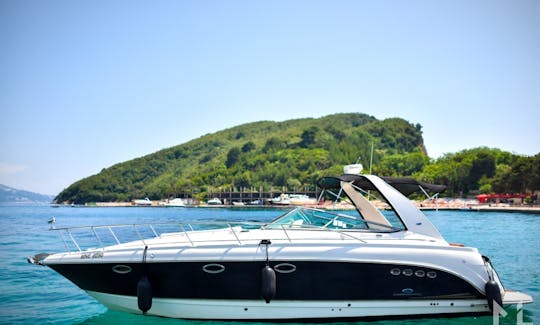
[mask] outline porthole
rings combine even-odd
[[[216,264],[212,263],[213,264],[207,264],[202,267],[202,270],[207,273],[212,274],[217,274],[222,272],[225,270],[225,266],[224,266],[220,264]]]
[[[413,275],[413,271],[410,269],[404,269],[402,273],[403,275],[407,276],[411,276]]]
[[[421,270],[416,270],[415,273],[416,276],[419,277],[424,277],[425,275],[425,271]]]
[[[401,270],[398,268],[394,268],[390,270],[390,273],[395,276],[397,276],[401,274]]]
[[[428,272],[427,273],[427,277],[432,279],[437,277],[437,273],[434,271],[430,271]]]
[[[116,265],[112,267],[112,271],[119,274],[126,274],[132,271],[132,269],[130,266],[126,265]]]
[[[294,272],[295,270],[296,272],[296,266],[292,264],[288,263],[282,263],[274,266],[274,269],[276,272],[285,274]]]

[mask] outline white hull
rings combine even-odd
[[[344,301],[272,301],[268,304],[262,300],[217,300],[195,299],[168,299],[154,298],[148,314],[152,315],[175,318],[198,319],[230,320],[251,319],[249,320],[264,319],[301,319],[352,318],[394,316],[476,313],[490,313],[486,300],[479,299],[463,300],[400,300]],[[111,309],[140,314],[137,303],[137,297],[117,295],[88,291],[86,292],[104,305]]]

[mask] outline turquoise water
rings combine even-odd
[[[198,208],[181,209],[153,208],[54,208],[47,206],[0,206],[0,324],[31,324],[42,323],[65,324],[205,324],[218,324],[220,322],[179,320],[136,315],[108,310],[65,279],[48,268],[27,264],[26,257],[41,252],[58,252],[64,250],[64,245],[56,233],[48,230],[47,220],[55,215],[58,227],[80,225],[178,221],[211,221],[234,220],[267,221],[281,214],[283,210],[202,209]],[[507,310],[508,315],[500,320],[500,324],[517,324],[521,314],[524,323],[540,323],[540,215],[516,213],[431,211],[426,213],[448,241],[461,243],[479,248],[482,253],[490,257],[506,287],[525,292],[533,296],[535,303],[526,305],[520,313],[514,308]],[[436,319],[438,318],[369,322],[369,324],[397,325],[402,324],[492,324],[492,316]]]

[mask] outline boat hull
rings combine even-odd
[[[191,319],[234,320],[284,320],[357,318],[374,317],[380,318],[391,317],[404,317],[449,314],[480,314],[489,313],[490,311],[485,299],[447,300],[370,300],[364,301],[352,300],[337,301],[333,300],[311,301],[272,301],[268,304],[261,300],[187,299],[154,298],[152,307],[146,314],[165,317]],[[87,291],[88,294],[110,309],[140,314],[137,305],[137,297],[133,296],[118,295]]]
[[[152,305],[146,314],[166,317],[192,319],[233,320],[296,320],[407,317],[421,317],[436,315],[487,314],[491,313],[486,297],[462,278],[441,270],[418,265],[340,262],[270,261],[271,268],[276,271],[276,294],[267,304],[261,296],[261,271],[266,265],[265,261],[239,262],[175,262],[149,263],[144,266],[140,263],[124,263],[66,264],[48,265],[83,289],[91,296],[110,309],[140,314],[137,293],[137,283],[143,274],[149,278],[152,295]],[[504,296],[503,305],[533,302],[531,296],[509,290]]]
[[[474,314],[490,312],[485,296],[462,278],[442,270],[409,264],[389,264],[346,262],[270,261],[271,268],[276,271],[275,295],[267,304],[261,295],[261,271],[266,266],[266,261],[236,262],[213,261],[209,262],[189,262],[133,263],[58,264],[49,266],[73,282],[108,308],[140,314],[137,293],[137,283],[144,273],[149,277],[152,295],[152,305],[146,314],[167,317],[193,319],[236,320],[275,320],[384,317],[404,317],[449,314]]]
[[[377,300],[480,299],[486,297],[464,279],[444,271],[417,265],[373,263],[302,261],[279,261],[271,260],[270,267],[275,271],[275,295],[271,301]],[[143,275],[147,276],[151,284],[154,298],[189,299],[256,300],[261,299],[262,270],[266,265],[265,261],[226,262],[215,260],[206,262],[181,262],[147,263],[115,263],[57,264],[49,266],[84,290],[120,295],[137,296],[137,283]]]

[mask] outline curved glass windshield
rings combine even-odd
[[[276,219],[264,228],[316,228],[323,229],[346,230],[361,230],[366,231],[389,232],[399,231],[403,229],[392,226],[369,221],[359,217],[355,217],[347,214],[308,208],[297,208],[288,212]]]

